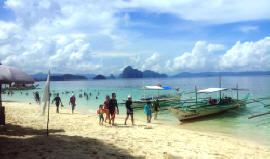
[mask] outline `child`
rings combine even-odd
[[[151,106],[151,102],[149,101],[148,101],[146,106],[145,104],[144,111],[146,113],[147,117],[147,122],[150,123],[151,123],[152,113]]]
[[[104,110],[103,109],[103,105],[100,105],[99,107],[99,111],[98,109],[97,114],[99,114],[99,124],[102,125],[103,125],[104,117],[103,116]]]

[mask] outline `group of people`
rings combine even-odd
[[[99,115],[99,123],[102,124],[103,124],[104,119],[103,115],[105,112],[106,118],[105,116],[105,121],[106,123],[108,119],[109,120],[109,124],[110,124],[114,125],[115,115],[118,114],[119,114],[119,110],[117,101],[116,97],[116,93],[112,93],[112,97],[110,98],[111,97],[107,95],[105,100],[104,104],[99,106],[99,110],[97,112]]]
[[[97,113],[99,116],[99,124],[103,125],[103,122],[109,122],[109,124],[114,125],[115,119],[116,114],[119,114],[119,110],[117,101],[116,97],[116,93],[112,93],[112,96],[107,95],[105,101],[103,102],[105,103],[100,105],[98,111],[97,109]],[[159,107],[159,103],[158,99],[154,101],[153,106],[150,101],[148,101],[144,107],[144,111],[146,115],[147,123],[151,123],[152,116],[152,112],[156,113],[155,114],[154,119],[157,119],[157,116]],[[132,102],[132,98],[129,94],[128,97],[125,103],[126,109],[126,116],[124,124],[126,125],[127,121],[130,116],[132,125],[134,125],[133,110]],[[56,106],[56,113],[59,113],[59,109],[60,103],[62,107],[64,106],[59,96],[58,92],[55,97],[52,101],[52,105],[54,102]],[[74,94],[72,92],[72,95],[69,100],[69,106],[70,104],[72,109],[72,113],[73,115],[76,105],[76,98]],[[34,92],[35,99],[38,103],[40,102],[40,98],[38,92]],[[104,114],[106,115],[104,121]],[[152,106],[154,109],[155,110],[152,110]]]
[[[112,97],[110,100],[110,96],[107,95],[104,104],[99,105],[99,110],[98,108],[97,113],[99,116],[99,124],[102,125],[103,125],[104,119],[103,114],[105,114],[106,115],[105,120],[106,123],[108,119],[110,124],[114,125],[115,115],[116,113],[119,114],[119,110],[116,98],[116,94],[114,93],[112,93]],[[126,116],[124,124],[126,125],[127,121],[130,115],[132,125],[134,125],[133,110],[132,102],[132,98],[129,94],[128,97],[125,103],[126,109]],[[144,107],[144,111],[146,114],[147,122],[150,123],[151,123],[152,115],[152,108],[151,101],[148,101],[146,105]],[[159,107],[159,103],[158,99],[156,100],[155,100],[153,104],[155,116],[154,119],[157,119],[157,116]]]

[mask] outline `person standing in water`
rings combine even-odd
[[[40,99],[39,94],[40,93],[36,92],[34,94],[35,99],[38,104],[40,104]]]
[[[55,101],[56,107],[56,113],[59,113],[59,108],[60,102],[62,107],[63,107],[63,106],[60,96],[59,98],[59,93],[57,93],[55,98],[52,100],[52,105]]]
[[[112,93],[112,99],[110,99],[109,103],[109,107],[110,119],[109,124],[115,125],[114,124],[115,115],[116,113],[119,114],[118,103],[117,105],[116,94],[114,93]],[[116,110],[115,108],[117,108],[117,112]]]
[[[155,115],[154,119],[156,120],[157,118],[159,106],[159,100],[158,99],[154,101],[154,111]]]
[[[125,104],[126,105],[127,115],[125,121],[124,125],[125,124],[126,126],[126,123],[130,115],[131,119],[132,125],[134,125],[133,118],[133,111],[132,102],[132,98],[129,94],[128,99]]]
[[[106,115],[105,120],[106,123],[107,119],[110,120],[109,106],[110,96],[108,95],[107,94],[106,99],[104,103],[104,111]]]
[[[144,112],[146,113],[147,118],[147,122],[150,123],[151,123],[152,114],[151,105],[151,101],[147,101],[147,103],[144,108]]]
[[[73,93],[70,99],[69,106],[71,104],[72,109],[72,113],[73,115],[74,111],[76,104],[76,99],[74,94]]]

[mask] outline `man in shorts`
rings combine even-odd
[[[112,93],[112,97],[109,102],[109,107],[110,119],[109,124],[110,124],[114,125],[115,113],[119,114],[118,103],[117,105],[116,94],[114,93]],[[116,110],[115,108],[117,108],[117,112]]]
[[[55,101],[56,106],[57,110],[56,108],[56,113],[59,113],[59,108],[60,102],[62,107],[63,107],[63,105],[61,101],[61,98],[59,97],[59,93],[57,93],[56,96],[52,101],[53,104]]]
[[[125,104],[126,105],[127,115],[125,121],[124,125],[125,124],[126,126],[126,123],[130,115],[131,119],[132,125],[134,125],[133,118],[133,111],[132,102],[132,98],[129,94],[128,99]]]

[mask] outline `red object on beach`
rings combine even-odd
[[[155,85],[161,87],[162,86],[159,82],[158,84]]]

